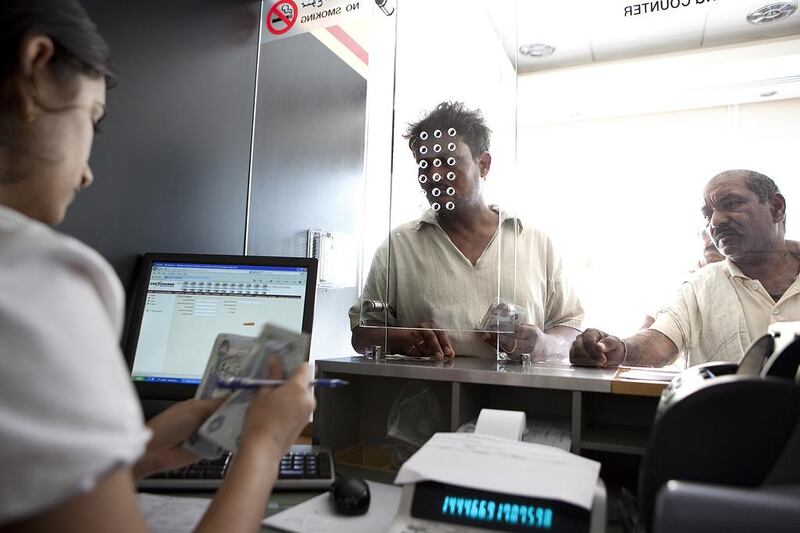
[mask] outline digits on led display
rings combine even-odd
[[[492,500],[445,496],[440,510],[443,517],[457,517],[478,522],[507,524],[515,526],[522,526],[533,529],[547,530],[552,528],[553,518],[553,512],[551,508],[524,505]]]

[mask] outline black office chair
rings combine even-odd
[[[799,376],[798,372],[800,369],[800,341],[795,340],[782,349],[772,354],[768,358],[764,363],[761,375],[766,376],[772,376],[797,381]]]
[[[797,480],[800,469],[800,422],[798,422],[781,453],[762,483],[754,488],[746,488],[671,480],[658,491],[653,518],[653,533],[688,533],[714,531],[723,531],[727,533],[751,533],[761,531],[772,533],[796,533],[800,527],[800,484]]]
[[[783,454],[791,455],[800,453],[800,442],[791,439],[800,419],[800,386],[783,379],[725,376],[681,400],[663,414],[654,426],[648,449],[641,466],[639,484],[639,515],[644,531],[651,531],[656,494],[670,480],[692,481],[742,487],[755,487],[766,483]],[[785,481],[800,484],[800,468],[785,473]],[[787,446],[798,448],[792,452]]]
[[[800,486],[742,488],[682,481],[670,481],[663,487],[658,496],[654,518],[653,533],[697,533],[718,532],[723,533],[797,533],[800,522]]]
[[[797,374],[800,341],[796,341],[783,350],[787,358],[780,360],[764,355],[762,375],[736,375],[739,364],[713,363],[689,369],[676,378],[663,393],[647,451],[640,468],[638,499],[623,495],[622,505],[626,532],[652,532],[657,494],[671,480],[701,483],[714,487],[768,490],[775,487],[800,487],[800,386],[794,380]],[[698,486],[688,485],[690,489],[667,491],[667,505],[682,501],[688,491],[695,495]]]

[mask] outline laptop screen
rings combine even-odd
[[[311,332],[316,279],[316,260],[303,258],[169,254],[145,254],[140,266],[126,348],[132,377],[142,398],[179,399],[191,397],[202,378],[213,343],[219,333],[257,336],[266,322],[297,332]]]

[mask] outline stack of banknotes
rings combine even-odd
[[[515,328],[527,320],[527,313],[524,307],[518,306],[511,302],[498,297],[497,301],[491,304],[480,323],[476,326],[479,331],[500,332],[514,332]]]
[[[297,366],[309,358],[310,336],[305,333],[295,333],[267,323],[258,337],[251,337],[221,332],[215,339],[202,381],[194,398],[207,399],[228,396],[226,400],[184,444],[185,448],[199,455],[210,458],[218,457],[227,451],[233,452],[238,449],[244,416],[251,400],[258,391],[250,389],[231,391],[218,385],[218,379],[232,377],[266,379],[268,375],[268,366],[281,365],[287,378]]]

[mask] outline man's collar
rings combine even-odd
[[[501,222],[505,224],[510,221],[516,221],[517,225],[517,231],[521,232],[523,228],[522,222],[511,213],[507,211],[503,211],[498,205],[490,205],[489,208],[500,216]],[[439,226],[437,219],[436,213],[438,213],[429,207],[422,215],[417,222],[414,229],[418,230],[422,228],[424,224]]]
[[[733,261],[726,257],[725,263],[729,272],[732,277],[737,277],[745,279],[750,279],[749,276],[745,275],[737,265]]]
[[[753,279],[748,276],[730,259],[727,258],[724,260],[729,273],[731,277],[737,277],[745,279]]]
[[[415,229],[418,230],[422,228],[423,224],[437,225],[436,217],[436,213],[432,208],[428,208],[418,220]]]

